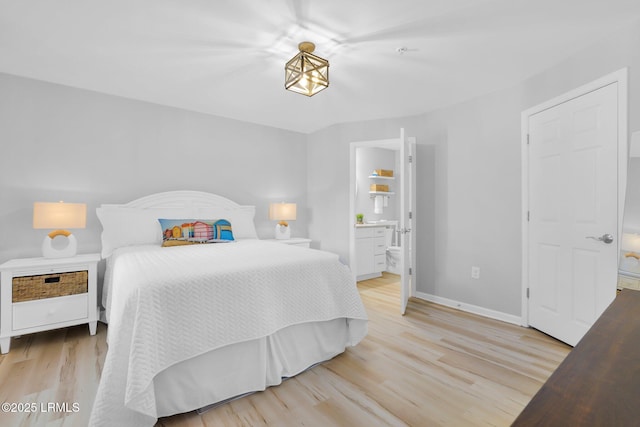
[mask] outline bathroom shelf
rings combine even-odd
[[[374,191],[369,191],[369,194],[372,195],[393,195],[396,193],[392,192],[388,192]]]
[[[390,180],[394,180],[395,178],[396,177],[381,176],[377,176],[371,175],[367,178],[374,179]]]

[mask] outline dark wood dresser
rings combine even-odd
[[[615,299],[582,339],[568,355],[514,422],[511,426],[636,426],[640,425],[640,291],[624,289]]]

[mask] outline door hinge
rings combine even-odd
[[[529,299],[530,293],[530,291],[528,287],[526,290],[526,298]]]
[[[408,163],[412,163],[413,156],[411,155],[409,155],[408,158]]]
[[[531,135],[527,134],[527,145],[531,144],[530,143],[530,136]]]
[[[412,275],[412,269],[410,266],[409,271],[409,275]]]
[[[531,221],[530,220],[530,211],[527,211],[527,222]]]
[[[408,214],[409,219],[412,219],[412,213],[411,210]]]

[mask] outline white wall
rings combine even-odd
[[[155,192],[175,190],[198,190],[216,193],[242,204],[252,204],[257,206],[256,220],[259,236],[272,237],[274,224],[268,220],[268,202],[285,200],[298,203],[298,220],[292,223],[295,233],[306,234],[307,220],[306,197],[306,135],[237,121],[8,75],[0,75],[0,262],[17,257],[39,256],[41,242],[48,230],[32,230],[32,207],[34,201],[50,201],[85,202],[88,208],[87,229],[74,231],[78,239],[78,252],[99,252],[101,228],[94,210],[100,203],[122,203]]]
[[[635,24],[563,61],[556,66],[517,85],[438,111],[410,117],[336,125],[310,135],[308,145],[309,184],[308,205],[313,214],[309,224],[309,233],[318,246],[338,253],[348,260],[348,163],[350,142],[398,137],[399,127],[404,127],[407,135],[417,137],[417,268],[417,291],[519,317],[521,309],[521,147],[520,127],[521,112],[531,107],[624,67],[630,67],[630,131],[640,130],[640,24]],[[480,266],[481,272],[479,281],[470,277],[471,266]],[[331,167],[334,171],[330,177],[322,177],[319,172]]]

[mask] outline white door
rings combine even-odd
[[[415,215],[415,137],[408,138],[405,136],[404,129],[401,129],[400,165],[401,171],[401,196],[400,228],[402,237],[401,244],[401,262],[402,266],[401,285],[401,313],[405,314],[409,298],[415,293],[414,267],[415,263],[415,250],[416,244],[414,227]]]
[[[528,156],[529,180],[528,278],[529,294],[528,311],[530,325],[571,345],[576,344],[615,297],[618,259],[618,92],[617,83],[613,83],[530,116],[528,124],[529,138]]]

